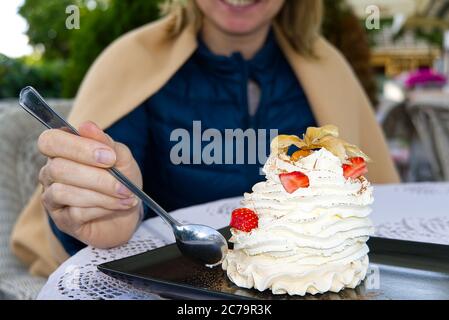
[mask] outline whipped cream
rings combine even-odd
[[[356,179],[346,179],[343,174],[342,164],[340,159],[324,148],[294,162],[285,154],[271,153],[263,169],[267,180],[254,185],[251,193],[245,193],[242,205],[255,211],[259,218],[259,227],[249,232],[244,232],[231,228],[232,235],[230,242],[234,242],[234,250],[230,251],[222,266],[227,272],[228,278],[240,287],[257,289],[261,291],[269,289],[275,294],[303,295],[307,293],[315,294],[330,291],[337,292],[346,287],[353,288],[364,279],[368,266],[368,249],[366,242],[373,231],[373,226],[368,216],[371,211],[370,205],[373,201],[371,184],[363,177]],[[309,177],[309,187],[298,189],[292,193],[286,192],[279,179],[279,173],[300,171]]]

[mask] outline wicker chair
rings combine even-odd
[[[4,102],[0,110],[0,135],[1,139],[0,146],[0,267],[0,299],[34,299],[47,280],[44,278],[31,276],[24,265],[9,251],[10,234],[19,214],[31,196],[38,182],[38,172],[46,160],[38,151],[36,145],[37,138],[44,128],[41,124],[29,117],[16,103],[12,102],[6,107]],[[67,114],[71,105],[70,101],[51,101],[51,105],[63,115]]]

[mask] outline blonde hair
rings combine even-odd
[[[275,18],[275,23],[278,27],[294,50],[298,53],[307,57],[316,57],[313,47],[313,43],[320,33],[323,13],[323,5],[322,0],[286,0],[283,6],[278,14]],[[200,10],[197,6],[195,0],[166,0],[163,4],[161,9],[162,15],[174,14],[174,22],[171,28],[170,33],[175,36],[182,32],[186,26],[191,25],[198,31],[200,30],[202,21],[202,14]]]

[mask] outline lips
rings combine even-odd
[[[251,10],[263,1],[259,0],[219,0],[222,4],[230,10],[234,12],[239,12],[244,11]]]
[[[238,7],[244,7],[249,6],[254,4],[259,1],[257,0],[220,0],[223,2],[231,6]]]

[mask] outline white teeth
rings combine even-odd
[[[225,3],[235,6],[245,6],[250,5],[256,2],[256,0],[224,0]]]

